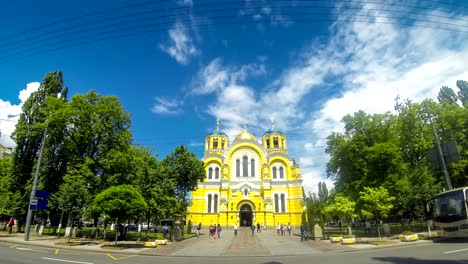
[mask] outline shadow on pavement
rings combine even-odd
[[[466,262],[460,262],[460,260],[450,260],[444,259],[436,260],[420,259],[409,257],[376,257],[372,259],[374,259],[378,261],[391,263],[404,264],[409,264],[407,263],[416,264],[453,264],[468,263]]]
[[[468,243],[468,238],[439,238],[432,241],[435,243]]]

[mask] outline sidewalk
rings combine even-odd
[[[300,241],[300,237],[293,235],[278,236],[274,230],[264,230],[260,233],[255,232],[253,237],[249,228],[239,228],[238,236],[235,237],[232,230],[223,231],[220,239],[211,240],[207,234],[203,234],[198,238],[195,237],[178,242],[169,243],[168,245],[161,245],[155,248],[147,248],[141,247],[141,243],[133,241],[119,241],[117,245],[126,245],[128,248],[121,250],[102,248],[103,245],[112,245],[113,243],[109,241],[99,241],[80,239],[73,239],[70,241],[78,241],[84,243],[81,245],[73,246],[59,245],[58,243],[67,241],[67,239],[57,239],[56,237],[31,235],[29,241],[24,241],[24,234],[15,234],[9,235],[5,232],[0,232],[0,242],[6,242],[15,245],[26,245],[34,247],[41,247],[64,250],[73,250],[120,254],[164,256],[277,256],[300,255],[314,255],[335,252],[341,252],[367,250],[378,248],[410,245],[424,243],[432,243],[432,241],[400,242],[396,239],[393,244],[377,245],[365,244],[366,240],[378,240],[375,238],[360,238],[357,244],[351,245],[344,245],[332,243],[327,240],[316,240]]]

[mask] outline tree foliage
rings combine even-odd
[[[178,146],[174,152],[166,156],[162,161],[162,165],[164,169],[164,180],[174,183],[174,192],[173,194],[176,198],[178,202],[177,207],[178,214],[184,214],[186,211],[188,193],[196,189],[198,182],[203,180],[205,176],[205,173],[203,161],[199,160],[194,154],[189,152],[185,146]]]
[[[390,196],[387,190],[383,187],[373,188],[369,187],[365,187],[364,191],[360,192],[360,199],[362,202],[362,215],[367,218],[375,218],[379,220],[387,218],[390,212],[393,207],[393,202],[395,199],[395,197]]]

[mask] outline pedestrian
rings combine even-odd
[[[261,228],[260,223],[257,223],[257,233],[260,233],[261,232]]]
[[[305,239],[305,231],[304,224],[301,224],[300,227],[301,241],[304,241]]]
[[[280,224],[277,224],[276,227],[277,235],[280,235]]]
[[[234,236],[237,237],[238,229],[237,223],[235,223],[234,226]]]
[[[291,235],[291,227],[290,223],[288,223],[287,228],[287,230],[290,237]]]
[[[218,224],[217,227],[216,232],[217,230],[217,234],[218,240],[220,238],[221,230],[222,230],[220,224]]]
[[[251,228],[252,236],[254,236],[255,229],[255,225],[253,224],[252,223]]]
[[[210,225],[209,230],[210,234],[210,238],[211,240],[215,240],[216,231],[216,227],[212,225]]]
[[[8,233],[11,234],[12,232],[13,227],[15,223],[14,222],[14,217],[12,216],[9,221],[8,224]]]
[[[163,228],[163,235],[164,239],[167,239],[167,237],[169,229],[166,223],[165,226]]]
[[[284,236],[284,227],[282,223],[280,226],[281,237],[282,236]]]
[[[308,224],[306,224],[305,227],[305,240],[307,241],[310,237],[310,228]]]
[[[196,230],[196,234],[198,239],[200,235],[201,225],[202,225],[201,222],[197,225]]]

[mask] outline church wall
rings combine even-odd
[[[241,205],[248,204],[252,209],[252,222],[255,224],[259,223],[272,229],[277,224],[290,224],[297,227],[301,224],[303,208],[302,202],[303,196],[299,167],[287,157],[287,151],[280,149],[286,146],[286,140],[284,136],[279,137],[280,141],[280,147],[268,152],[257,142],[253,140],[243,138],[233,143],[234,145],[228,146],[221,152],[212,153],[209,149],[204,151],[206,155],[204,159],[206,175],[204,182],[200,182],[197,190],[191,193],[191,205],[188,209],[187,221],[191,220],[193,224],[202,223],[204,231],[212,224],[218,224],[231,230],[234,223],[240,225]],[[236,176],[236,168],[235,159],[244,155],[255,159],[255,177]],[[207,197],[209,193],[218,195],[218,205],[217,212],[207,213]],[[275,212],[275,193],[280,197],[282,193],[285,198],[285,212]],[[207,179],[208,168],[216,168],[217,165],[220,170],[219,179]],[[284,177],[273,179],[272,166],[283,167]],[[265,139],[261,143],[266,144]],[[247,190],[247,195],[243,192]]]

